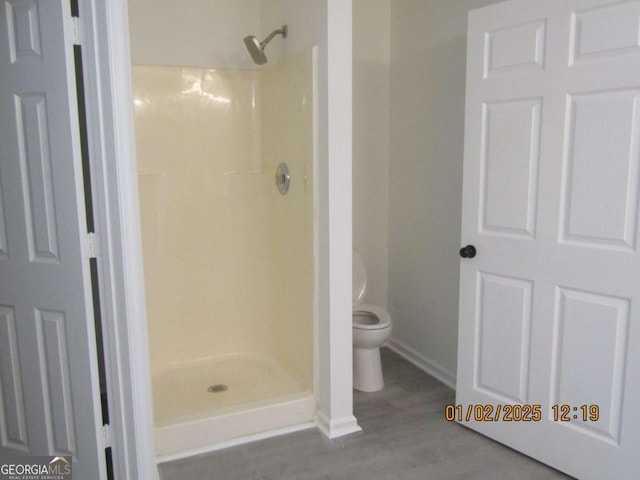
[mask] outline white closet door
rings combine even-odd
[[[79,479],[104,478],[104,453],[97,439],[101,423],[89,264],[82,247],[87,235],[83,197],[77,104],[74,74],[72,23],[69,0],[3,0],[0,9],[0,405],[0,454],[69,455],[73,456],[73,477]]]
[[[463,424],[580,479],[631,479],[640,473],[640,251],[639,235],[640,89],[640,0],[520,0],[498,4],[469,13],[462,244],[476,246],[476,257],[461,258],[459,344],[456,410],[452,413]]]

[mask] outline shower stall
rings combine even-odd
[[[132,23],[132,79],[149,343],[157,456],[168,458],[204,451],[239,438],[311,425],[315,414],[316,341],[315,334],[317,269],[316,264],[316,158],[314,133],[316,121],[316,53],[313,47],[256,68],[245,49],[235,67],[228,57],[212,54],[210,63],[179,58],[179,53],[164,58],[149,45],[135,45],[145,37],[136,33],[136,25],[141,25],[142,0],[129,0]],[[243,37],[256,31],[236,31],[236,42],[244,49]],[[259,50],[250,54],[266,58],[263,45],[255,41]],[[289,190],[280,188],[286,179]],[[202,59],[210,53],[203,48]]]

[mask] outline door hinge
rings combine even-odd
[[[83,36],[83,26],[81,21],[79,17],[71,17],[71,20],[69,24],[69,31],[73,46],[74,45],[81,45]]]
[[[84,256],[89,259],[98,257],[100,253],[99,237],[94,233],[89,233],[85,235],[84,248]]]
[[[112,434],[111,431],[111,427],[109,424],[105,424],[102,428],[103,446],[103,448],[108,448],[112,446],[111,443],[111,438]]]

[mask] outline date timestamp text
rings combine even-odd
[[[450,421],[473,421],[495,422],[499,421],[510,422],[540,422],[543,417],[542,406],[538,404],[486,404],[456,405],[450,404],[445,406],[445,420]],[[599,406],[594,404],[575,406],[565,404],[551,405],[551,417],[552,421],[568,422],[572,421],[595,422],[599,420]]]

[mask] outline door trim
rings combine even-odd
[[[96,233],[100,240],[98,264],[105,356],[111,425],[109,432],[115,478],[140,479],[158,479],[153,436],[153,412],[148,354],[141,243],[138,213],[137,178],[133,132],[133,116],[131,108],[129,42],[126,0],[79,0],[83,39],[83,58],[89,144]]]

